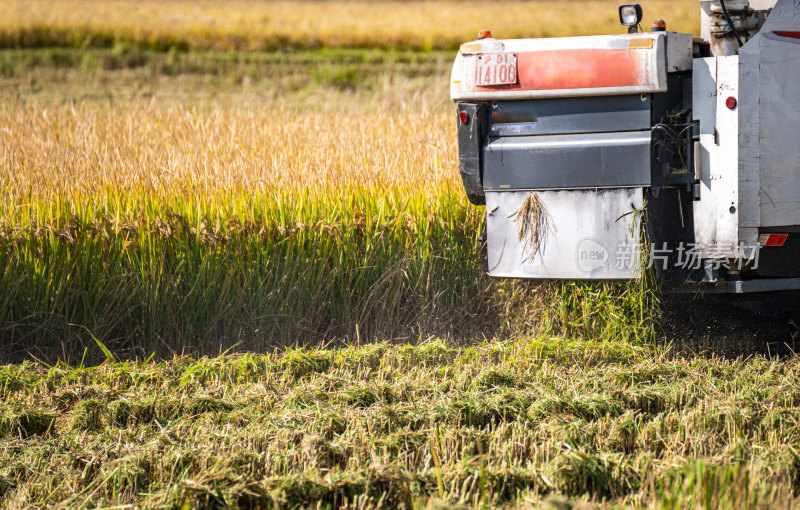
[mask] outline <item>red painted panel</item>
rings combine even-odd
[[[791,38],[800,39],[800,32],[792,31],[774,31],[773,33],[778,36]]]
[[[646,71],[643,67],[649,52],[640,50],[585,49],[587,50],[558,50],[519,52],[517,63],[519,78],[519,83],[512,85],[475,87],[477,91],[522,90],[556,90],[634,86],[645,85]]]

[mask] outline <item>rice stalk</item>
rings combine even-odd
[[[547,234],[550,228],[548,214],[544,205],[536,192],[531,192],[525,199],[519,208],[509,217],[513,216],[515,222],[518,226],[518,240],[522,242],[523,246],[523,262],[527,262],[532,261],[541,248]],[[524,254],[527,248],[529,254],[526,258]]]

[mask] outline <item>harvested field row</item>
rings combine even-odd
[[[162,363],[109,362],[97,368],[29,364],[0,368],[0,501],[6,508],[49,507],[55,504],[112,506],[116,505],[271,508],[316,505],[353,508],[450,506],[477,507],[542,504],[565,509],[571,501],[663,508],[791,508],[796,499],[800,469],[800,414],[797,385],[800,369],[796,361],[687,359],[626,343],[540,338],[452,349],[437,341],[415,347],[376,345],[338,350],[294,350],[275,356],[242,355],[195,359],[181,358]]]

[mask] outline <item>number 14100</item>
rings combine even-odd
[[[495,53],[493,54],[483,54],[478,56],[477,80],[476,81],[478,86],[486,86],[512,84],[517,83],[517,53]]]

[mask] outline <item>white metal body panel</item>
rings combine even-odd
[[[490,276],[498,277],[540,279],[636,279],[641,273],[641,255],[639,251],[640,213],[643,207],[643,188],[623,188],[602,190],[544,191],[536,192],[546,212],[546,226],[541,229],[542,240],[538,252],[532,256],[529,244],[519,240],[519,227],[515,220],[516,213],[531,191],[486,192],[488,264]]]
[[[777,41],[762,37],[760,94],[762,99],[759,118],[761,213],[761,226],[800,225],[800,40],[788,41]],[[783,51],[789,46],[792,53]]]
[[[776,35],[777,31],[800,32],[800,0],[778,0],[762,29],[739,50],[739,55],[695,60],[693,105],[695,119],[700,121],[700,200],[694,205],[696,242],[704,247],[703,257],[719,258],[724,251],[720,247],[755,246],[758,241],[759,227],[800,226],[800,98],[800,40]],[[724,104],[728,96],[737,99],[737,106],[732,111]]]
[[[742,234],[752,239],[758,226],[767,227],[800,225],[800,39],[778,36],[775,31],[800,32],[800,0],[779,0],[759,33],[740,49],[741,61],[740,78],[742,86],[739,116],[741,120],[740,150],[746,157],[739,162],[740,180],[744,185],[742,200],[747,212],[741,224]]]
[[[762,33],[770,31],[781,30],[796,30],[800,21],[800,2],[797,0],[751,0],[751,7],[761,9],[763,8],[774,7],[762,30]]]
[[[752,9],[757,10],[766,10],[772,8],[777,4],[777,0],[750,0],[749,4]]]
[[[739,54],[740,68],[740,87],[738,99],[739,117],[740,121],[739,142],[739,228],[740,242],[747,246],[758,246],[758,228],[761,224],[760,209],[760,151],[759,147],[760,101],[759,56],[757,51],[750,51],[754,46],[755,39],[753,39],[741,49]]]
[[[700,154],[698,160],[701,164],[699,171],[700,199],[694,203],[694,224],[696,243],[702,247],[701,251],[703,258],[736,258],[739,242],[738,232],[739,204],[738,193],[739,183],[738,160],[739,129],[737,109],[731,110],[726,106],[727,97],[738,97],[739,56],[699,58],[694,60],[693,91],[694,118],[700,122]]]
[[[464,44],[455,61],[451,75],[450,95],[452,101],[485,100],[505,100],[605,95],[617,95],[664,92],[667,88],[667,72],[691,70],[693,38],[690,34],[665,32],[643,34],[581,37],[501,40],[487,39]],[[636,85],[614,87],[610,86],[573,88],[556,88],[521,90],[476,90],[477,55],[483,51],[490,51],[484,48],[490,48],[492,52],[500,51],[516,53],[593,50],[624,50],[637,56],[639,81]],[[652,47],[635,47],[641,40],[652,40]],[[524,69],[520,69],[517,74],[524,74]]]
[[[668,73],[691,70],[693,62],[693,57],[694,39],[692,35],[688,34],[665,32],[666,52],[666,64]]]

